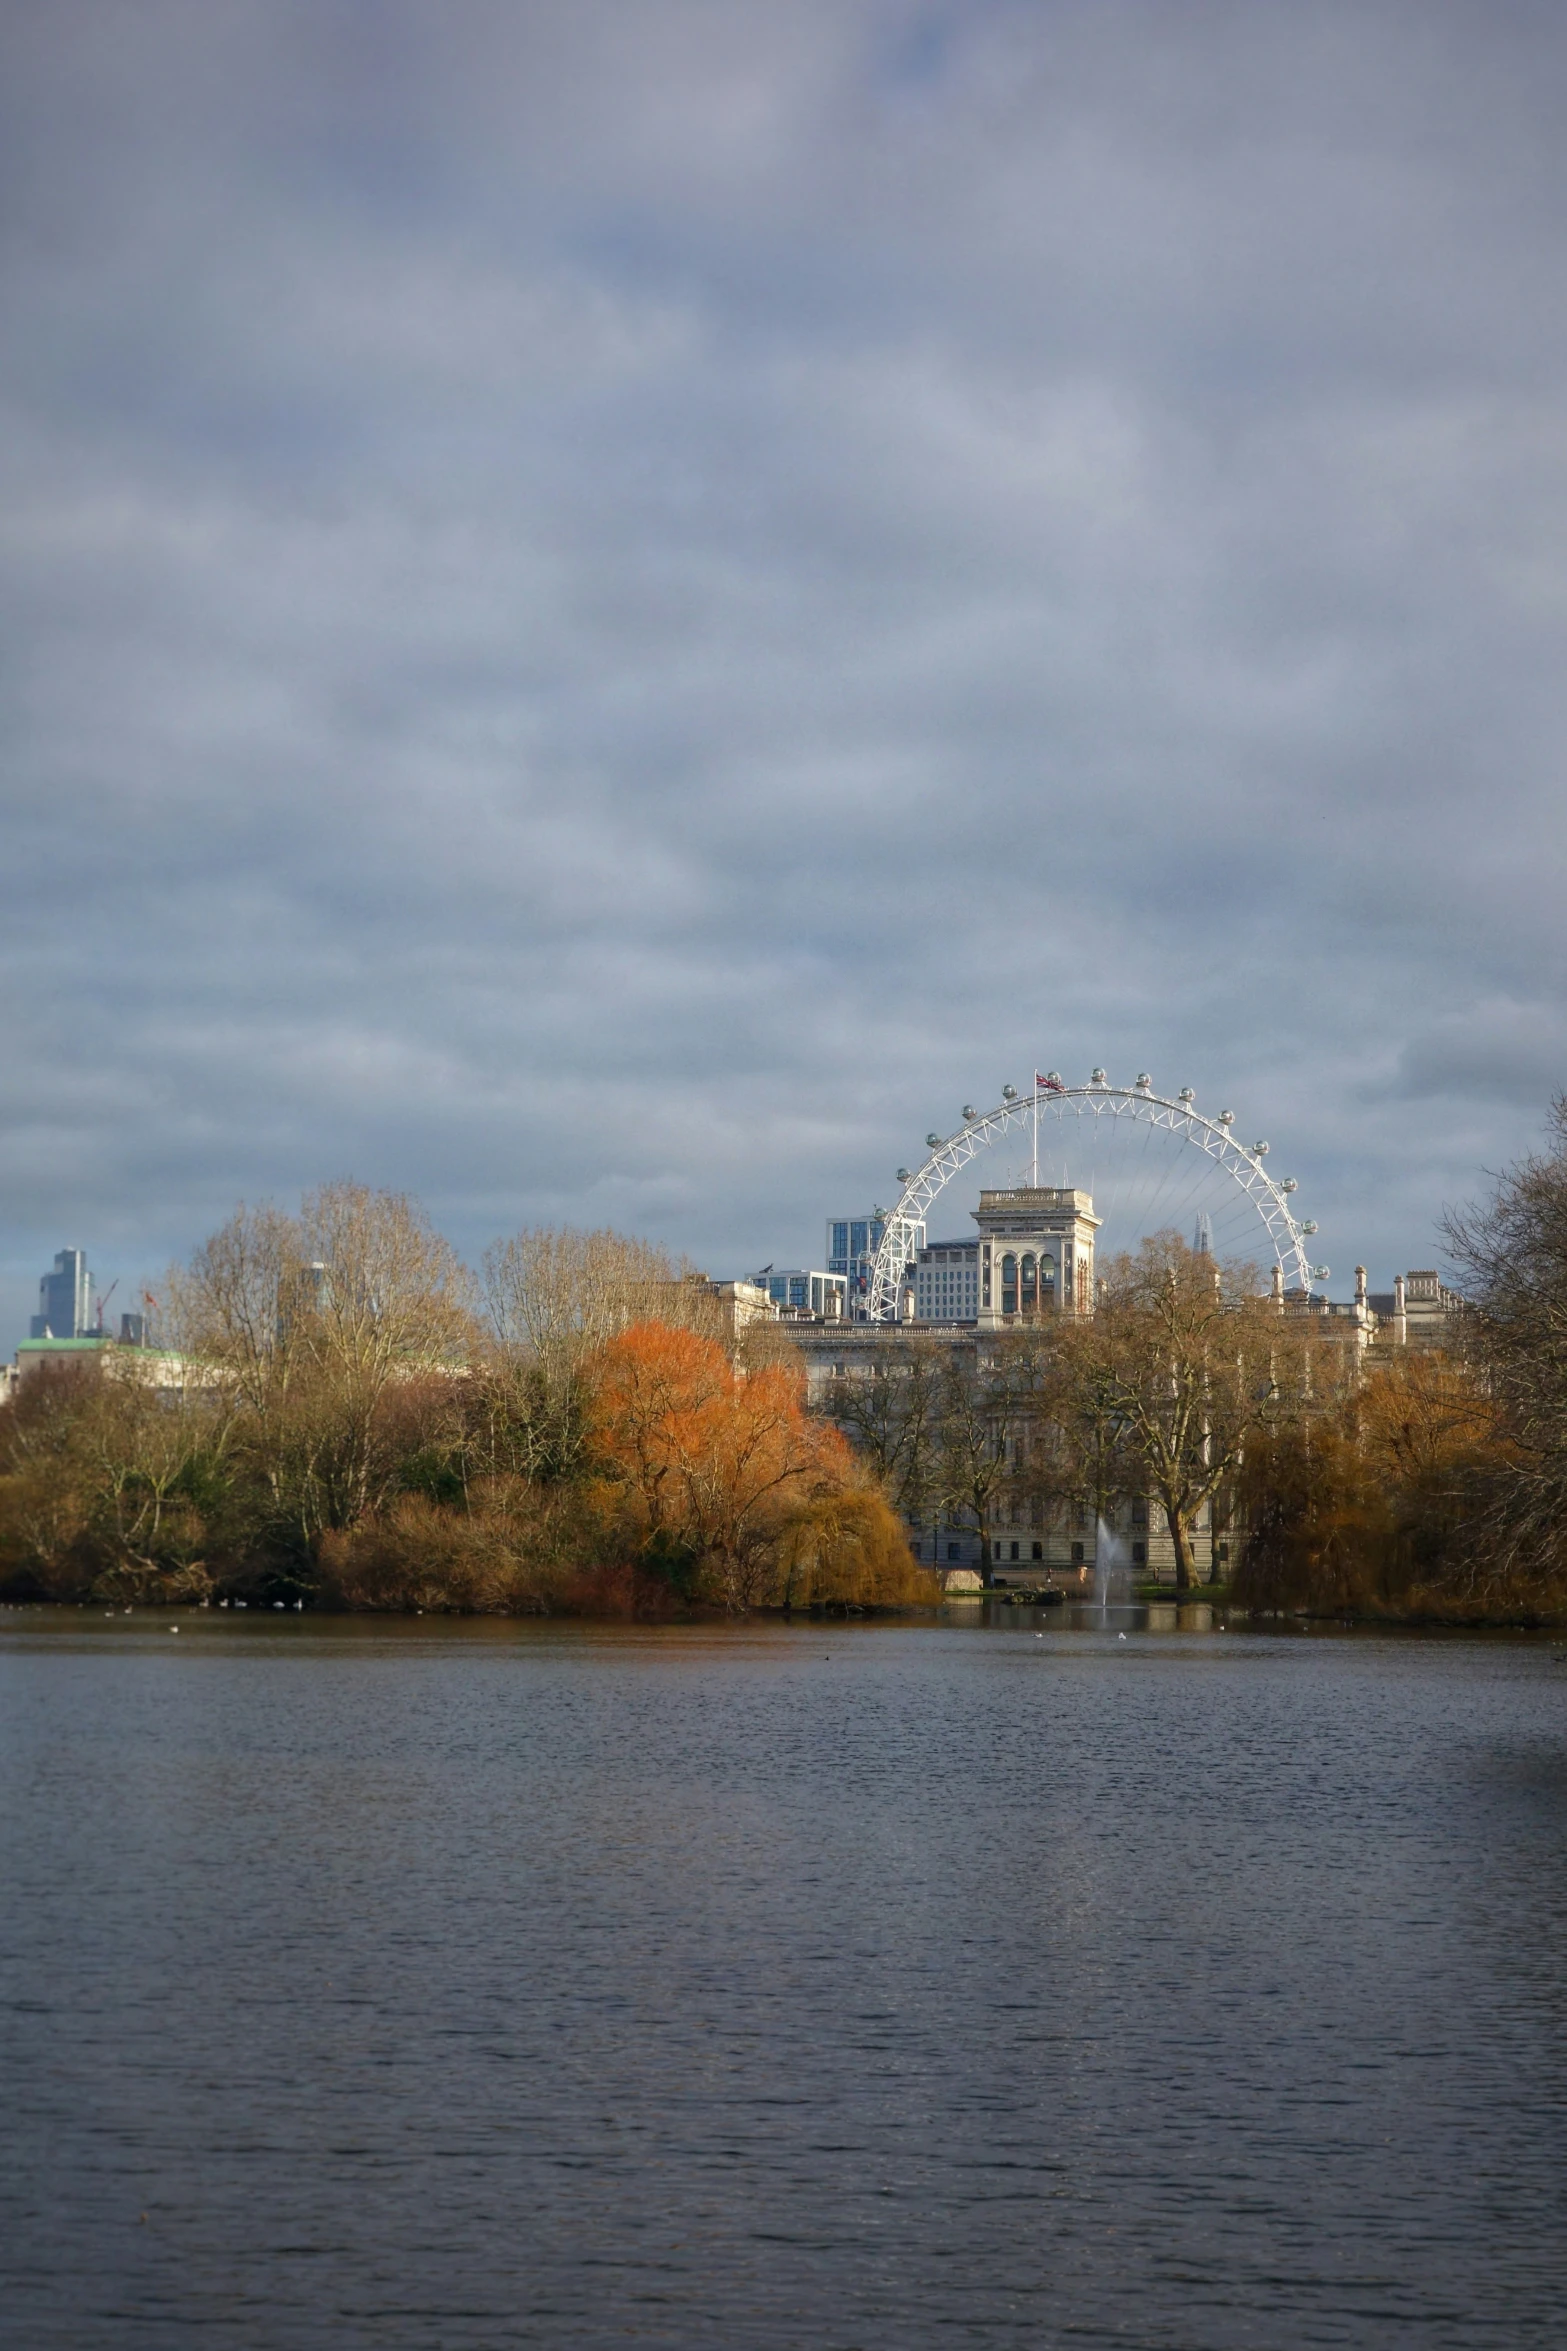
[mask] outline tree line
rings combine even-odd
[[[964,1524],[994,1557],[1001,1529],[1111,1519],[1144,1502],[1168,1530],[1181,1590],[1225,1566],[1237,1605],[1449,1616],[1554,1615],[1567,1609],[1567,1097],[1554,1104],[1546,1147],[1503,1174],[1487,1201],[1447,1218],[1443,1235],[1469,1305],[1442,1351],[1335,1342],[1336,1326],[1281,1312],[1249,1268],[1224,1268],[1164,1233],[1103,1270],[1092,1315],[1045,1320],[962,1350],[913,1334],[879,1352],[880,1370],[835,1381],[815,1414],[785,1325],[735,1326],[708,1282],[654,1248],[613,1233],[532,1229],[495,1246],[470,1274],[412,1199],[344,1183],[310,1194],[298,1214],[242,1208],[167,1280],[160,1356],[116,1351],[111,1366],[34,1372],[0,1414],[0,1582],[9,1595],[130,1600],[308,1596],[343,1606],[654,1613],[693,1606],[909,1605],[937,1597],[909,1550],[908,1528]]]
[[[834,1427],[807,1412],[803,1367],[766,1324],[735,1331],[707,1281],[652,1247],[609,1232],[527,1231],[493,1247],[473,1275],[410,1198],[343,1182],[309,1195],[298,1215],[243,1207],[166,1281],[159,1351],[31,1372],[0,1417],[0,1573],[10,1594],[134,1601],[307,1597],[337,1606],[656,1614],[680,1606],[902,1605],[934,1596],[876,1479]]]

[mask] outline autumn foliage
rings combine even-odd
[[[718,1340],[699,1331],[643,1319],[596,1347],[573,1367],[574,1403],[582,1425],[569,1477],[546,1481],[509,1474],[492,1462],[447,1505],[410,1494],[323,1541],[323,1561],[332,1594],[350,1604],[656,1615],[703,1604],[739,1613],[767,1605],[905,1605],[935,1597],[932,1583],[914,1564],[897,1517],[864,1477],[840,1434],[806,1412],[802,1373],[783,1361],[744,1369]],[[463,1397],[473,1422],[493,1435],[495,1403],[481,1371]]]
[[[839,1431],[807,1414],[799,1370],[779,1362],[742,1374],[717,1342],[698,1333],[643,1321],[608,1344],[598,1362],[592,1418],[595,1455],[604,1475],[618,1487],[639,1558],[685,1571],[694,1589],[736,1611],[775,1601],[802,1605],[824,1600],[904,1602],[931,1597],[894,1513],[863,1477]]]
[[[710,1606],[737,1613],[767,1605],[902,1605],[936,1598],[875,1478],[830,1425],[808,1413],[800,1361],[773,1326],[726,1327],[711,1284],[649,1246],[609,1232],[528,1231],[495,1246],[475,1284],[412,1200],[341,1183],[307,1197],[298,1216],[243,1207],[165,1282],[165,1355],[110,1352],[73,1372],[34,1371],[0,1416],[0,1587],[16,1596],[143,1601],[308,1597],[351,1608],[654,1615]]]

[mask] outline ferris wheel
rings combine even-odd
[[[1006,1182],[1083,1189],[1093,1194],[1101,1255],[1133,1248],[1144,1235],[1174,1227],[1219,1260],[1265,1261],[1278,1268],[1285,1288],[1304,1290],[1329,1278],[1329,1267],[1309,1263],[1305,1244],[1318,1230],[1315,1220],[1298,1220],[1293,1211],[1296,1179],[1268,1175],[1269,1143],[1236,1139],[1234,1112],[1199,1113],[1190,1086],[1172,1098],[1157,1094],[1146,1071],[1130,1086],[1114,1085],[1098,1067],[1085,1085],[1069,1085],[1055,1072],[1039,1077],[1027,1093],[1007,1084],[992,1111],[964,1105],[961,1125],[947,1136],[927,1134],[928,1156],[918,1170],[898,1169],[899,1200],[888,1215],[860,1309],[872,1322],[897,1320],[905,1267],[912,1260],[934,1201],[976,1156],[1009,1138],[1025,1147],[1022,1163],[1007,1170]]]

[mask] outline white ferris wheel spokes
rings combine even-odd
[[[1260,1248],[1280,1270],[1286,1287],[1302,1289],[1328,1277],[1328,1269],[1308,1263],[1305,1245],[1317,1225],[1297,1220],[1289,1202],[1297,1187],[1292,1179],[1275,1180],[1266,1172],[1267,1142],[1245,1144],[1235,1139],[1231,1111],[1210,1118],[1197,1111],[1192,1088],[1183,1088],[1174,1100],[1156,1095],[1146,1074],[1129,1087],[1112,1085],[1098,1068],[1086,1086],[1068,1086],[1055,1073],[1024,1094],[1008,1086],[996,1108],[983,1113],[966,1104],[961,1127],[947,1136],[927,1136],[929,1156],[917,1170],[899,1169],[900,1197],[887,1219],[862,1310],[871,1321],[896,1320],[905,1273],[928,1210],[955,1175],[980,1153],[1007,1134],[1027,1130],[1032,1138],[1032,1178],[1039,1182],[1041,1123],[1055,1142],[1073,1121],[1075,1148],[1095,1158],[1103,1137],[1144,1129],[1146,1146],[1160,1132],[1177,1148],[1170,1160],[1205,1171],[1214,1198],[1231,1204],[1230,1234],[1251,1249]],[[1169,1172],[1159,1182],[1150,1177],[1141,1195],[1144,1210],[1171,1224],[1182,1192],[1171,1193]]]

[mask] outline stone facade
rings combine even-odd
[[[1047,1510],[1031,1490],[1025,1431],[998,1427],[995,1436],[1011,1457],[1014,1473],[999,1492],[991,1519],[991,1557],[987,1559],[971,1512],[907,1523],[914,1557],[941,1570],[960,1567],[980,1571],[998,1588],[1056,1585],[1073,1592],[1092,1589],[1099,1564],[1099,1532],[1084,1512]],[[907,1370],[913,1345],[933,1347],[964,1368],[980,1374],[997,1358],[996,1336],[972,1325],[864,1324],[813,1325],[793,1324],[788,1335],[804,1361],[810,1402],[816,1410],[831,1412],[834,1388],[843,1383],[899,1376]],[[1110,1566],[1135,1578],[1175,1584],[1174,1545],[1157,1503],[1146,1497],[1135,1497],[1117,1506],[1108,1529]],[[1198,1572],[1227,1573],[1229,1538],[1224,1528],[1214,1529],[1205,1510],[1194,1531]]]
[[[1094,1236],[1102,1222],[1094,1216],[1091,1195],[1084,1191],[1046,1187],[1021,1187],[1008,1190],[982,1190],[975,1219],[979,1229],[978,1328],[989,1331],[1011,1328],[1058,1313],[1089,1313],[1093,1302]]]

